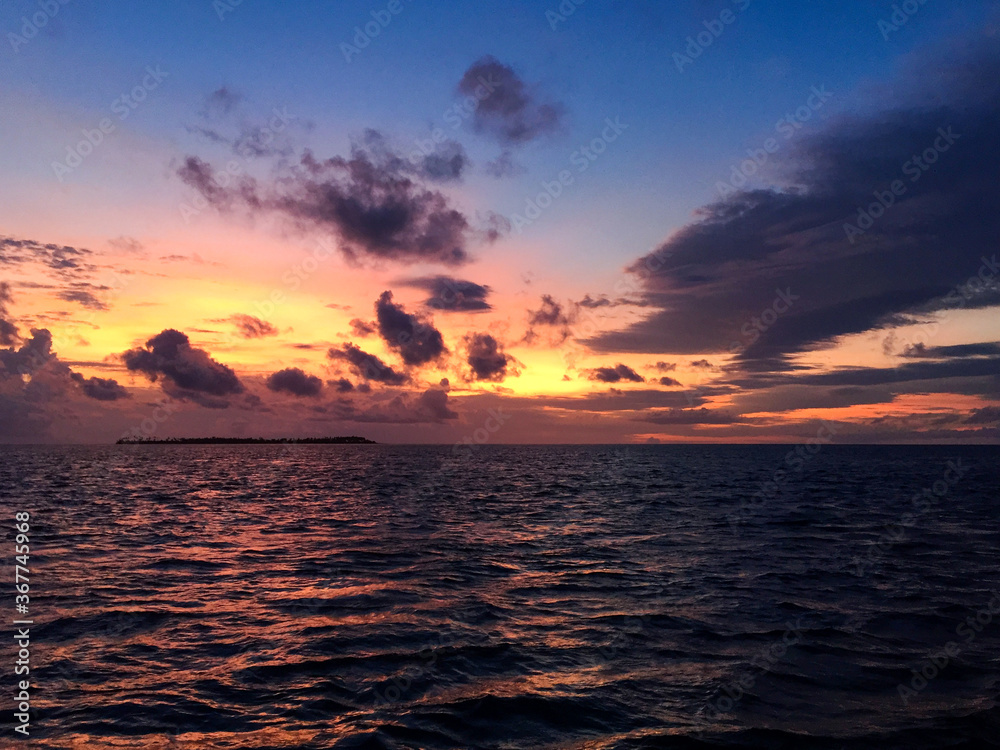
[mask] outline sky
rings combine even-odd
[[[107,443],[122,438],[358,435],[389,443],[649,443],[693,442],[996,443],[1000,434],[1000,36],[1000,1],[847,0],[830,4],[753,0],[516,0],[499,5],[408,0],[279,3],[274,0],[181,0],[165,3],[11,0],[0,12],[0,443]]]

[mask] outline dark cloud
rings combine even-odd
[[[316,397],[322,392],[323,384],[321,379],[313,375],[309,375],[299,368],[286,368],[270,375],[266,381],[267,388],[272,391],[286,393],[300,397]]]
[[[677,380],[668,376],[663,376],[658,379],[659,383],[664,386],[682,386],[682,384]]]
[[[587,293],[584,298],[574,304],[579,307],[587,309],[596,309],[606,307],[618,307],[622,306],[643,307],[648,306],[648,302],[641,300],[636,300],[625,298],[611,299],[605,295],[601,295],[596,298]]]
[[[637,420],[660,425],[726,425],[746,421],[740,417],[724,412],[703,408],[698,409],[673,409],[650,412],[637,416]]]
[[[645,382],[645,378],[640,375],[633,369],[623,364],[619,364],[614,367],[601,367],[593,369],[588,372],[588,379],[605,383],[616,383],[624,381],[633,382]]]
[[[437,276],[411,279],[400,282],[405,286],[422,289],[432,295],[423,302],[427,307],[446,312],[476,312],[492,310],[492,306],[486,301],[491,289],[487,286],[447,276],[439,275]]]
[[[924,358],[935,359],[960,358],[981,356],[988,357],[1000,357],[1000,342],[984,342],[984,343],[931,347],[923,343],[919,343],[906,347],[901,355],[908,358]]]
[[[238,333],[242,338],[249,339],[260,338],[279,334],[278,329],[272,324],[257,317],[245,314],[234,314],[228,319],[236,328]]]
[[[534,344],[540,335],[539,329],[546,329],[550,335],[544,340],[553,340],[557,344],[566,340],[572,334],[569,327],[573,319],[572,313],[567,310],[550,295],[546,294],[541,296],[541,306],[536,310],[528,310],[528,328],[523,338],[523,343]]]
[[[482,381],[502,382],[508,374],[508,366],[513,358],[503,352],[499,343],[492,335],[480,333],[474,333],[465,337],[465,343],[468,351],[467,362],[471,369],[473,380]]]
[[[9,305],[13,303],[13,298],[9,282],[0,282],[0,346],[12,346],[19,341],[18,329],[14,322],[10,319]]]
[[[476,98],[478,102],[473,114],[473,125],[476,131],[489,134],[505,145],[519,145],[560,130],[565,112],[565,107],[557,102],[540,101],[513,69],[491,56],[485,56],[469,67],[458,84],[458,93],[463,96]]]
[[[85,378],[81,373],[71,373],[71,378],[80,385],[82,392],[90,398],[101,401],[114,401],[131,397],[129,392],[114,379],[110,379],[95,377]]]
[[[764,376],[758,379],[733,380],[745,387],[765,387],[773,385],[796,383],[807,385],[846,386],[866,386],[917,381],[928,381],[957,378],[980,378],[987,377],[1000,378],[1000,356],[958,358],[941,361],[913,361],[891,368],[857,367],[840,368],[829,372],[810,374]]]
[[[48,243],[40,243],[33,240],[26,240],[0,236],[0,265],[17,265],[30,262],[40,262],[54,271],[65,273],[93,269],[88,260],[93,256],[92,251],[84,248]]]
[[[1000,423],[1000,406],[992,406],[974,410],[966,420],[967,424],[996,424]]]
[[[368,401],[361,405],[350,399],[345,398],[331,404],[328,408],[339,420],[363,423],[409,424],[432,423],[440,423],[458,418],[458,414],[448,407],[448,395],[444,390],[430,389],[415,397],[411,394],[402,394],[396,395],[386,402]]]
[[[717,367],[711,362],[705,359],[701,359],[699,360],[692,361],[688,364],[690,368],[702,370],[713,370]]]
[[[674,363],[668,363],[664,361],[657,361],[652,367],[658,372],[669,372],[676,371],[678,365]]]
[[[377,327],[374,322],[370,322],[357,318],[350,320],[351,329],[355,336],[363,338],[373,335],[377,332]]]
[[[20,379],[26,375],[33,375],[51,362],[55,361],[56,357],[52,349],[52,334],[46,329],[30,329],[31,337],[18,348],[0,349],[0,364],[3,368],[0,373],[3,378],[15,378]]]
[[[457,413],[448,408],[448,393],[442,390],[430,389],[420,395],[417,401],[418,412],[426,415],[434,421],[440,421],[454,419],[458,417]]]
[[[393,303],[391,291],[384,291],[376,303],[375,309],[379,332],[388,346],[399,353],[406,365],[418,366],[438,359],[447,352],[441,333],[435,328],[431,322],[420,317],[406,313],[403,307]]]
[[[344,361],[350,365],[355,373],[366,380],[377,382],[392,386],[399,386],[409,381],[407,374],[397,372],[376,356],[363,351],[352,343],[348,343],[342,348],[331,348],[328,352],[329,359]]]
[[[436,151],[424,157],[421,166],[422,176],[430,180],[444,182],[461,180],[468,163],[468,158],[461,144],[453,140],[440,145]]]
[[[340,249],[351,261],[366,257],[404,262],[436,262],[455,266],[468,260],[466,245],[472,230],[466,217],[452,206],[444,194],[426,187],[413,175],[408,160],[398,157],[388,162],[360,146],[355,146],[350,158],[336,157],[320,161],[307,151],[297,165],[287,168],[269,186],[247,176],[234,180],[218,179],[212,166],[195,157],[188,157],[177,175],[219,210],[225,211],[240,206],[252,212],[268,210],[284,215],[305,229],[332,232],[340,241]]]
[[[407,157],[402,156],[401,150],[392,146],[385,135],[379,130],[370,128],[365,130],[361,139],[353,144],[352,156],[362,155],[380,169],[392,174],[409,175],[432,182],[456,182],[461,180],[470,163],[462,145],[455,140],[431,141],[434,146],[421,145],[420,150],[414,152]]]
[[[338,393],[345,393],[353,391],[355,387],[352,382],[343,377],[335,381],[330,381],[330,383]]]
[[[88,378],[71,370],[69,364],[60,360],[53,350],[51,333],[45,329],[32,329],[29,338],[18,348],[0,348],[0,442],[45,442],[51,439],[49,429],[57,419],[64,423],[78,416],[73,406],[80,404],[79,393],[87,399],[107,402],[130,398],[128,391],[112,379],[92,377]],[[73,431],[70,438],[78,437],[78,426],[71,422]],[[67,440],[65,432],[61,439]]]
[[[836,337],[893,324],[900,314],[929,307],[942,310],[973,306],[970,281],[978,276],[996,281],[996,239],[1000,234],[1000,213],[990,208],[1000,204],[1000,138],[999,54],[995,47],[975,50],[963,64],[938,64],[927,85],[952,82],[939,93],[914,104],[870,116],[838,119],[812,136],[801,135],[794,145],[775,157],[784,188],[738,192],[701,210],[698,218],[630,268],[643,285],[645,300],[660,310],[622,331],[601,335],[587,343],[599,351],[696,353],[741,350],[740,361],[773,360],[826,345]],[[849,238],[845,225],[858,223],[860,209],[880,214],[862,235]],[[884,197],[896,180],[902,191],[882,213],[875,192]],[[782,311],[762,332],[752,322],[768,309]],[[925,171],[915,164],[930,149]]]
[[[175,398],[193,401],[209,408],[227,408],[229,404],[225,397],[241,394],[246,390],[234,371],[230,368],[212,359],[207,351],[191,346],[187,335],[173,329],[166,329],[147,341],[145,346],[126,351],[121,356],[126,368],[133,372],[141,372],[154,382],[160,381],[165,392]]]
[[[104,311],[110,309],[107,305],[95,296],[93,292],[85,288],[69,288],[58,292],[57,297],[65,301],[74,302],[78,303],[88,309]]]
[[[612,306],[613,304],[611,300],[605,296],[602,296],[598,298],[593,298],[588,294],[586,294],[583,299],[576,303],[580,306],[589,309],[596,309],[602,307]]]
[[[229,176],[218,178],[212,165],[195,156],[189,156],[184,160],[183,164],[177,171],[178,176],[184,183],[198,191],[206,200],[220,210],[227,210],[231,208],[235,199],[242,197],[260,207],[261,203],[255,194],[255,183],[248,178],[243,178],[240,184],[242,190],[238,192],[222,185],[229,185]]]
[[[571,322],[568,315],[564,311],[562,306],[551,296],[546,294],[541,297],[541,307],[535,311],[529,311],[529,324],[532,326],[562,326],[567,325]]]

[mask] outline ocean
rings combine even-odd
[[[366,445],[154,446],[0,447],[0,503],[7,532],[2,747],[24,746],[16,729],[14,618],[30,618],[30,748],[467,748],[589,750],[648,748],[1000,748],[1000,448],[991,446],[486,446],[456,454],[451,447]],[[28,513],[30,604],[26,614],[14,610],[15,513]]]

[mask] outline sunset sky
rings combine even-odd
[[[1000,2],[852,0],[826,4],[762,0],[433,2],[422,0],[360,2],[11,0],[0,15],[0,442],[112,442],[120,437],[361,435],[382,442],[472,443],[803,442],[833,432],[835,442],[997,442],[1000,430]]]

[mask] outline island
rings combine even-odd
[[[124,437],[115,442],[119,445],[133,445],[137,444],[148,445],[173,445],[194,444],[198,445],[217,444],[234,444],[238,445],[249,444],[303,444],[307,445],[322,444],[376,444],[376,442],[362,437],[354,436],[338,436],[336,437],[304,438],[238,438],[216,437],[190,438],[168,438],[158,439],[141,437],[137,438]]]

